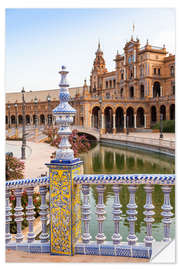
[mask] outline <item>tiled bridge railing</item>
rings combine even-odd
[[[172,214],[171,212],[172,208],[170,204],[170,194],[172,187],[175,183],[175,175],[78,175],[73,178],[74,185],[81,185],[82,195],[83,193],[81,212],[81,218],[84,229],[80,241],[76,242],[74,252],[75,254],[121,256],[146,258],[150,258],[152,251],[152,244],[154,240],[152,234],[152,227],[154,211],[154,207],[152,203],[152,194],[155,184],[161,185],[162,190],[164,194],[164,202],[161,208],[162,221],[164,225],[164,236],[163,241],[170,241],[170,227]],[[49,183],[49,177],[41,177],[43,178],[20,180],[6,181],[6,248],[40,253],[44,252],[49,253],[51,249],[47,227],[48,206],[46,200]],[[138,243],[135,233],[135,223],[138,217],[136,209],[135,195],[137,187],[143,183],[146,194],[146,202],[144,206],[144,220],[146,223],[146,235],[144,239],[144,243]],[[105,241],[106,237],[103,231],[103,222],[105,219],[105,206],[103,200],[103,193],[107,184],[113,185],[114,197],[113,209],[112,210],[114,226],[114,233],[112,236],[112,241]],[[129,233],[127,238],[127,242],[121,242],[121,237],[119,228],[121,217],[121,205],[119,199],[120,190],[122,185],[127,185],[129,191],[130,197],[126,212],[129,223]],[[96,212],[98,225],[98,229],[96,237],[96,241],[91,241],[91,236],[89,231],[89,227],[91,212],[91,207],[89,203],[89,197],[90,185],[96,185],[98,196],[98,202],[96,206]],[[42,225],[42,231],[40,236],[40,240],[35,240],[35,235],[33,227],[34,217],[33,193],[36,186],[39,186],[39,190],[41,197],[40,213]],[[11,209],[9,201],[12,189],[16,198],[16,204],[14,216],[17,224],[17,233],[15,236],[15,241],[12,241],[12,237],[10,233]],[[27,235],[27,241],[23,241],[22,224],[24,214],[21,202],[22,193],[24,189],[27,191],[28,199],[28,203],[25,210],[26,218],[29,225],[29,231]]]

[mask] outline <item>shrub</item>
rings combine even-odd
[[[73,130],[71,135],[69,137],[69,142],[71,143],[72,147],[72,148],[74,152],[75,157],[76,157],[82,152],[87,152],[90,148],[90,144],[88,141],[87,137],[84,135],[78,135],[78,134],[77,130]],[[58,147],[61,141],[61,136],[58,135],[58,128],[51,128],[44,132],[47,136],[48,135],[47,143],[50,143],[50,145]],[[54,153],[53,154],[54,156]]]
[[[164,120],[162,121],[162,125],[163,127],[162,132],[169,133],[167,132],[171,133],[174,133],[175,131],[175,120]],[[160,122],[159,122],[153,126],[152,129],[159,129],[160,131]]]
[[[8,154],[6,154],[6,180],[17,179],[22,179],[24,176],[23,172],[24,170],[24,162],[21,161],[15,157],[12,156]]]

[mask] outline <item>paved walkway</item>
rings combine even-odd
[[[29,158],[24,161],[25,165],[24,176],[26,178],[32,178],[41,176],[41,174],[46,174],[46,172],[48,176],[48,169],[46,165],[44,164],[50,162],[51,158],[50,159],[51,154],[57,150],[57,148],[55,147],[53,147],[46,143],[39,143],[31,142],[27,142],[27,146],[31,148],[32,151],[30,156],[29,157]],[[6,141],[9,142],[11,144],[15,145],[20,148],[22,144],[22,142],[20,141]]]
[[[160,139],[160,133],[144,132],[133,132],[128,135],[127,135],[123,133],[111,134],[105,134],[101,136],[101,138],[115,140],[125,141],[142,144],[146,145],[150,145],[163,147],[175,150],[175,139],[176,141],[175,134],[173,133],[164,133],[163,135],[163,139]]]
[[[27,263],[31,262],[35,263],[39,262],[43,263],[47,262],[54,263],[60,262],[58,263],[136,263],[149,262],[149,260],[147,259],[139,259],[126,257],[96,256],[83,255],[67,256],[52,256],[48,254],[32,254],[20,251],[7,250],[6,253],[6,262],[10,262]]]

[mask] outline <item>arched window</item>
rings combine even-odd
[[[112,87],[112,81],[111,80],[109,81],[110,87],[111,89]]]
[[[173,76],[174,76],[174,66],[171,66],[170,69],[170,75]]]
[[[162,116],[162,120],[166,120],[166,109],[165,105],[161,105],[160,109],[160,113]]]
[[[45,117],[42,113],[40,116],[40,124],[45,124]]]
[[[160,98],[160,83],[159,82],[155,82],[153,86],[153,97],[157,97],[158,95]]]
[[[156,113],[156,108],[157,107],[153,106],[151,108],[151,122],[156,122],[157,118]]]
[[[30,115],[26,115],[26,124],[30,124]]]
[[[15,124],[16,123],[16,119],[14,115],[12,115],[11,118],[11,124]]]
[[[144,98],[144,85],[141,85],[140,88],[140,98]]]
[[[121,72],[121,80],[125,79],[124,78],[124,74],[125,73]]]
[[[117,87],[116,86],[116,80],[113,80],[113,88]]]
[[[171,104],[170,107],[170,120],[175,120],[175,104]]]
[[[22,124],[23,123],[23,119],[22,115],[18,115],[18,120],[19,124]]]
[[[127,110],[126,114],[127,120],[127,127],[133,128],[134,126],[134,111],[132,107],[129,107]]]
[[[134,97],[134,87],[133,86],[129,88],[129,97],[132,98]]]
[[[106,88],[108,88],[108,81],[106,81]]]
[[[137,127],[144,127],[144,110],[141,106],[139,109],[138,107],[137,114]]]
[[[120,91],[120,96],[122,99],[123,95],[123,88],[121,88]]]

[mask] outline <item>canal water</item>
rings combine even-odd
[[[102,144],[98,144],[86,153],[79,155],[84,162],[84,173],[87,174],[171,174],[175,172],[175,162],[174,158],[160,154],[124,147]],[[161,214],[161,207],[163,204],[163,193],[160,186],[155,185],[152,197],[153,203],[155,207],[154,224],[153,222],[152,231],[153,237],[158,241],[163,240],[163,226]],[[138,214],[137,215],[137,219],[135,227],[136,235],[138,238],[138,242],[142,242],[146,233],[146,224],[144,221],[145,216],[143,214],[146,197],[143,187],[141,184],[136,191],[136,201]],[[107,185],[104,195],[104,201],[106,213],[106,218],[103,224],[103,228],[107,241],[111,241],[111,238],[114,232],[114,225],[113,221],[112,208],[114,196],[111,185]],[[123,186],[120,192],[120,202],[122,206],[121,210],[122,210],[120,225],[120,233],[122,237],[122,241],[127,241],[129,226],[126,213],[127,207],[129,200],[129,194],[127,186]],[[96,220],[96,214],[95,214],[98,197],[96,190],[96,186],[91,185],[90,196],[91,211],[90,232],[93,240],[94,240],[98,230],[98,224]],[[172,211],[175,216],[175,190],[173,186],[170,198],[173,209]],[[175,218],[173,215],[171,227],[171,238],[175,238]]]

